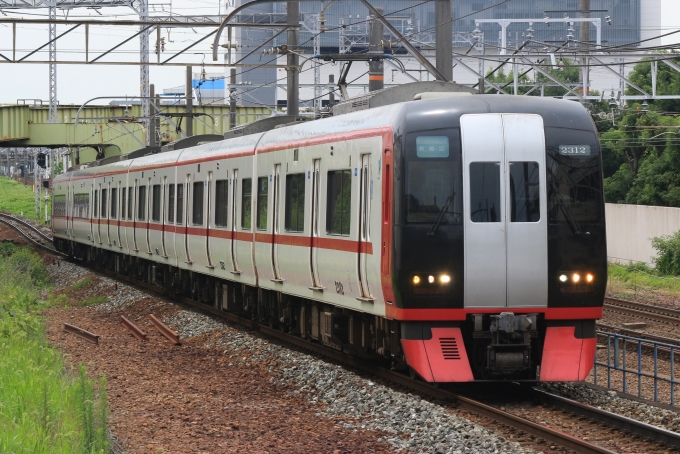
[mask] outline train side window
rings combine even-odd
[[[328,234],[345,235],[350,235],[351,197],[351,169],[344,170],[329,171],[328,176],[326,230]]]
[[[112,188],[111,191],[111,207],[110,218],[112,219],[116,219],[117,215],[118,190],[117,188]]]
[[[94,194],[92,216],[93,218],[97,218],[98,216],[98,190],[93,190]]]
[[[128,187],[128,196],[127,201],[128,199],[127,212],[127,217],[128,221],[133,219],[133,214],[132,212],[133,208],[134,192],[134,188],[135,187],[132,186]]]
[[[126,187],[122,187],[121,190],[121,211],[120,218],[122,219],[126,219],[126,200],[127,202],[126,196],[127,192],[126,191]]]
[[[480,223],[501,222],[501,218],[502,208],[500,198],[500,171],[501,167],[499,162],[474,162],[470,164],[470,199],[471,221]]]
[[[152,221],[159,222],[161,221],[161,185],[157,184],[152,186]]]
[[[102,189],[101,198],[101,218],[106,218],[107,212],[107,194],[108,190],[106,189]]]
[[[304,214],[305,192],[305,173],[291,174],[286,176],[285,216],[285,227],[286,231],[296,232],[300,232],[304,231]]]
[[[540,221],[540,201],[539,178],[539,165],[535,162],[510,162],[509,166],[510,186],[509,184],[511,209],[510,217],[511,222],[536,222]]]
[[[169,223],[174,223],[175,198],[175,184],[169,184],[168,189],[167,219]]]
[[[252,205],[251,201],[252,197],[252,178],[245,178],[242,180],[241,213],[241,229],[249,229],[251,226]]]
[[[266,230],[267,226],[268,193],[268,177],[266,176],[264,177],[259,177],[257,185],[257,221],[256,219],[257,228],[261,230]]]
[[[215,203],[215,225],[221,227],[226,227],[228,220],[228,189],[229,185],[228,180],[217,180],[215,186],[216,190]]]
[[[183,225],[184,213],[184,184],[177,184],[177,210],[176,225]]]
[[[138,188],[138,197],[137,201],[138,203],[137,216],[137,220],[142,221],[146,221],[146,202],[147,198],[146,193],[146,186],[141,184]]]
[[[193,201],[192,225],[203,225],[203,213],[204,209],[203,205],[204,183],[203,181],[193,183]]]

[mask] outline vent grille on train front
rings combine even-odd
[[[440,344],[442,351],[443,356],[445,360],[460,360],[460,353],[457,344],[456,338],[440,338]]]

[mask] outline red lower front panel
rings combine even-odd
[[[469,382],[474,380],[463,341],[461,330],[455,326],[450,328],[431,328],[432,336],[430,340],[412,340],[402,339],[401,341],[407,362],[426,382]]]
[[[545,336],[539,380],[544,381],[582,381],[587,377],[593,367],[597,342],[596,338],[579,339],[575,337],[575,328],[568,326],[563,327],[548,327]]]

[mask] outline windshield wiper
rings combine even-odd
[[[551,186],[552,186],[555,196],[562,211],[564,215],[574,234],[579,235],[583,233],[580,227],[571,210],[564,201],[563,197],[558,190],[554,181],[554,175],[551,171],[552,179]]]
[[[436,232],[444,217],[448,212],[448,208],[455,196],[455,189],[454,192],[446,199],[445,203],[439,213],[436,220],[432,226],[430,231],[427,234],[427,236],[433,236]]]

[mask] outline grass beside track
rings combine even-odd
[[[44,222],[44,211],[42,211],[39,220],[35,215],[35,196],[31,185],[24,186],[22,182],[12,180],[6,177],[0,177],[0,211],[10,212],[16,215],[23,213],[23,217],[41,222]],[[43,204],[42,209],[44,210],[44,199],[41,203]],[[49,211],[52,208],[48,207]]]
[[[641,263],[628,265],[622,265],[614,263],[609,263],[608,270],[608,282],[607,287],[608,291],[612,296],[624,299],[636,299],[643,298],[653,300],[661,297],[676,298],[680,297],[680,277],[674,276],[661,275],[654,269],[648,267]]]
[[[40,293],[48,289],[49,283],[45,268],[39,256],[28,249],[4,245],[0,252],[0,453],[103,453],[109,450],[106,432],[107,415],[105,378],[95,382],[87,378],[85,369],[81,364],[76,370],[65,366],[61,353],[47,344],[40,311],[58,302],[53,298],[45,301],[39,299]]]

